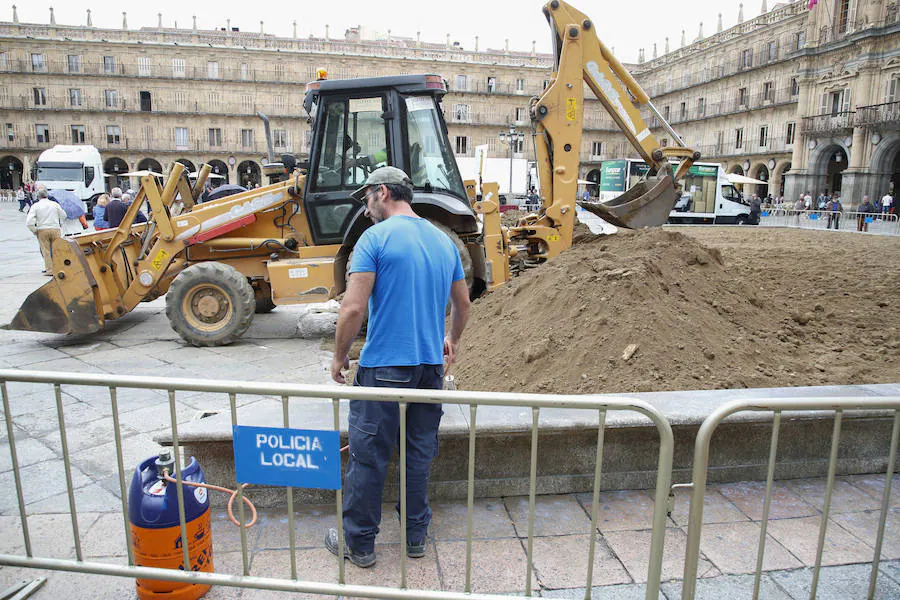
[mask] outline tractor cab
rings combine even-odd
[[[362,214],[365,208],[361,202],[351,198],[350,194],[364,184],[369,174],[378,167],[389,165],[400,168],[410,175],[414,186],[413,209],[421,216],[444,223],[457,232],[476,232],[477,224],[450,146],[440,103],[447,90],[443,79],[437,75],[406,75],[401,76],[343,80],[321,80],[309,84],[303,107],[313,120],[308,177],[303,199],[316,245],[343,243],[348,230],[359,230],[370,223]]]

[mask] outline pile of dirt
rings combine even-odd
[[[510,227],[515,226],[520,218],[525,216],[530,213],[524,211],[516,210],[509,210],[501,213],[501,224],[505,226]]]
[[[900,381],[898,321],[900,243],[894,238],[789,230],[746,228],[672,229],[656,229],[599,237],[580,231],[573,248],[474,303],[455,374],[460,389],[565,393],[619,392],[891,382]],[[869,268],[854,268],[869,258]]]

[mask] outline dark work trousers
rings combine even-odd
[[[831,229],[832,223],[834,223],[834,229],[839,229],[840,213],[838,212],[829,212],[827,220],[827,229]]]
[[[344,481],[343,526],[348,546],[356,552],[366,554],[374,552],[374,544],[381,520],[383,494],[388,464],[400,440],[399,404],[392,402],[350,400],[349,435],[350,454]],[[431,462],[438,453],[438,429],[443,412],[439,404],[409,403],[407,407],[406,431],[407,542],[419,544],[424,540],[432,515],[427,494]],[[400,388],[441,389],[443,385],[443,365],[419,365],[408,367],[359,367],[354,384],[359,386]],[[399,515],[399,502],[396,508]]]

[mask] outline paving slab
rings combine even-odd
[[[746,515],[756,521],[761,520],[763,511],[766,485],[761,481],[745,481],[729,484],[718,485],[718,491]],[[789,488],[785,482],[774,482],[771,495],[770,519],[777,519],[806,516],[818,514],[818,510]]]
[[[844,479],[848,481],[858,488],[866,492],[880,501],[883,499],[885,484],[887,479],[885,474],[870,474],[866,475],[856,475],[844,477]],[[900,508],[900,475],[894,475],[891,481],[891,493],[889,501],[889,505],[893,508]]]
[[[649,562],[649,552],[652,536],[650,530],[643,531],[621,531],[604,533],[606,543],[624,565],[635,582],[643,583],[647,581]],[[667,528],[664,549],[661,582],[679,578],[683,575],[687,537],[685,532],[679,528]],[[722,573],[702,555],[698,563],[698,578],[715,577]]]
[[[844,512],[856,510],[870,510],[880,507],[880,500],[859,488],[846,479],[836,479],[833,486],[831,500],[831,512]],[[820,511],[824,510],[824,504],[826,485],[826,481],[820,478],[789,480],[783,484],[806,502]]]
[[[533,562],[536,573],[542,587],[551,589],[568,588],[579,586],[587,586],[587,571],[590,535],[562,535],[553,537],[535,538],[533,546]],[[625,583],[632,583],[634,580],[601,535],[594,534],[595,544],[595,551],[593,563],[591,587]]]
[[[831,520],[860,540],[874,548],[876,542],[878,527],[880,520],[880,511],[864,511],[831,515]],[[886,559],[900,559],[900,510],[892,509],[887,512],[886,518],[882,549],[882,557]]]
[[[621,584],[623,585],[602,586],[592,587],[590,596],[591,600],[646,600],[646,584]],[[579,588],[571,588],[554,590],[546,589],[541,589],[541,597],[565,600],[583,600],[586,596],[586,588],[583,587]]]
[[[650,493],[644,490],[635,490],[631,491],[603,492],[599,494],[597,527],[601,532],[606,533],[615,531],[648,529],[652,527],[654,501]],[[576,494],[575,496],[583,506],[589,520],[593,513],[592,494]]]
[[[720,577],[698,580],[696,585],[695,600],[714,600],[751,598],[754,585],[754,577],[750,575],[726,575]],[[768,600],[805,600],[809,597],[793,597],[786,592],[767,574],[762,574],[760,582],[760,592],[759,597]],[[683,586],[682,581],[674,581],[662,584],[662,591],[669,600],[680,600]]]
[[[526,579],[526,554],[521,541],[517,539],[472,540],[472,592],[516,594],[524,592]],[[435,551],[441,571],[443,590],[461,592],[465,590],[466,554],[466,542],[442,542],[435,542]],[[532,570],[532,589],[539,589],[537,580]]]
[[[535,498],[533,530],[533,536],[539,536],[581,534],[588,534],[591,530],[590,520],[584,509],[577,501],[573,495],[542,495]],[[520,496],[505,498],[506,506],[519,537],[524,538],[528,536],[529,498]]]
[[[64,466],[61,461],[50,460],[31,465],[20,469],[24,498],[30,509],[32,504],[66,492],[66,479]],[[8,471],[0,474],[0,489],[5,490],[0,496],[0,514],[18,514],[18,505],[16,495],[13,471]],[[93,482],[84,472],[73,466],[72,471],[73,487],[81,487]]]
[[[473,504],[472,520],[473,524],[472,533],[474,539],[488,539],[511,538],[516,537],[516,530],[508,513],[503,499],[476,499]],[[433,513],[431,530],[435,539],[441,541],[465,540],[467,531],[467,505],[457,502],[431,502]]]
[[[868,589],[871,565],[845,565],[843,566],[825,567],[821,569],[816,598],[820,600],[847,600],[853,598],[864,598]],[[776,584],[798,600],[809,597],[814,572],[810,569],[800,569],[795,571],[771,573],[771,578]],[[887,577],[878,577],[875,600],[900,600],[900,585],[895,581]]]
[[[703,524],[739,522],[748,521],[749,517],[742,512],[718,490],[719,486],[713,485],[708,488],[704,497]],[[679,525],[687,525],[689,521],[689,516],[691,500],[691,491],[679,487],[675,492],[675,504],[671,516],[672,521]]]
[[[768,533],[807,566],[814,566],[821,516],[777,520],[769,523]],[[870,546],[829,520],[823,548],[822,565],[829,565],[857,563],[871,561],[874,553]]]
[[[701,535],[700,549],[703,555],[724,574],[741,574],[755,572],[757,560],[757,550],[761,532],[760,524],[751,522],[713,524],[704,526]],[[803,563],[770,535],[767,535],[763,566],[763,571],[801,567]]]

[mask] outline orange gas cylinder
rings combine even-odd
[[[163,477],[164,469],[174,477],[174,463],[167,451],[157,457],[152,457],[142,462],[136,470],[129,491],[129,515],[135,564],[139,566],[184,570],[184,558],[177,497],[177,485],[168,483]],[[184,503],[189,555],[192,571],[214,572],[209,500],[207,490],[199,487],[183,486]],[[142,600],[196,600],[206,593],[210,586],[156,580],[136,579],[138,597]],[[182,470],[182,480],[190,482],[205,483],[205,476],[193,456],[189,465]]]

